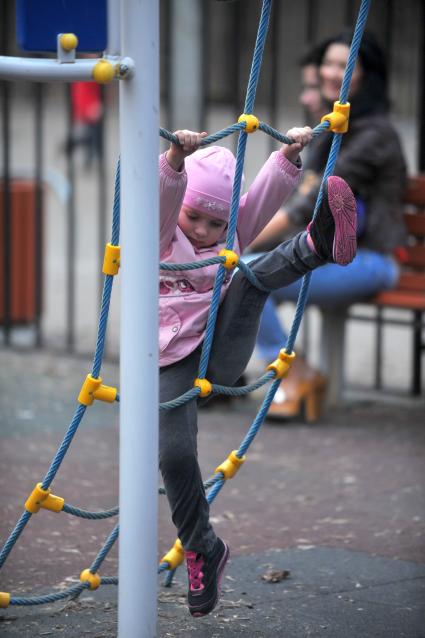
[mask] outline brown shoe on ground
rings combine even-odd
[[[302,358],[297,358],[293,363],[287,377],[283,379],[270,406],[267,416],[268,419],[277,420],[287,420],[297,418],[303,418],[308,422],[315,422],[320,418],[323,408],[327,384],[324,376],[319,372],[310,367]]]

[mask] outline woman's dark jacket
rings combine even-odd
[[[349,123],[349,131],[344,135],[333,174],[340,176],[346,180],[356,196],[362,199],[366,207],[366,227],[359,241],[359,246],[382,253],[392,253],[395,248],[405,244],[406,234],[402,216],[402,201],[406,178],[406,167],[398,135],[386,114],[382,113],[374,113],[358,117]],[[305,226],[312,217],[319,188],[319,179],[309,190],[301,187],[284,207],[295,226]],[[330,147],[332,134],[325,132],[313,141],[309,148],[309,153],[304,165],[306,176],[311,170],[320,175],[323,173]]]

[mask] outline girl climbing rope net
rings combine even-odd
[[[218,313],[215,336],[208,363],[207,378],[211,383],[233,385],[243,372],[253,350],[260,316],[269,291],[287,285],[328,261],[344,265],[352,262],[356,249],[356,206],[351,190],[341,178],[329,176],[324,186],[324,196],[318,213],[306,230],[250,264],[260,286],[252,285],[240,271],[232,278],[229,270],[221,290],[221,306]],[[185,130],[175,132],[179,143],[172,143],[169,150],[159,157],[160,193],[161,262],[182,264],[216,257],[224,247],[225,233],[229,217],[236,161],[232,153],[223,147],[214,146],[196,150],[206,135]],[[229,555],[229,547],[215,533],[209,519],[209,508],[197,459],[197,397],[193,398],[182,405],[160,412],[159,446],[161,470],[174,524],[185,552],[189,579],[188,606],[192,615],[200,616],[211,613],[218,601],[220,580]],[[160,401],[166,402],[186,392],[193,383],[199,364],[217,267],[208,266],[196,270],[160,271]],[[291,128],[286,135],[294,142],[272,153],[246,194],[241,197],[234,250],[238,256],[264,227],[297,185],[301,172],[300,150],[312,140],[311,128]]]

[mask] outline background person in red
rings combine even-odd
[[[85,168],[89,168],[92,164],[95,158],[99,157],[101,150],[101,128],[103,109],[101,87],[95,82],[76,82],[71,85],[72,128],[66,143],[66,150],[67,154],[72,154],[77,147],[82,147],[85,151]]]

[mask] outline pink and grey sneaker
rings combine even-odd
[[[350,188],[344,180],[337,176],[330,176],[324,184],[322,201],[316,217],[311,221],[307,228],[310,237],[316,254],[324,260],[342,265],[348,265],[355,257],[357,245],[356,231],[357,221],[356,201]]]
[[[188,602],[189,610],[192,616],[199,617],[209,614],[214,609],[218,602],[220,595],[220,586],[221,580],[226,563],[229,557],[229,548],[221,539],[217,537],[217,541],[212,553],[208,556],[194,552],[186,551],[186,558],[189,584],[188,597]]]

